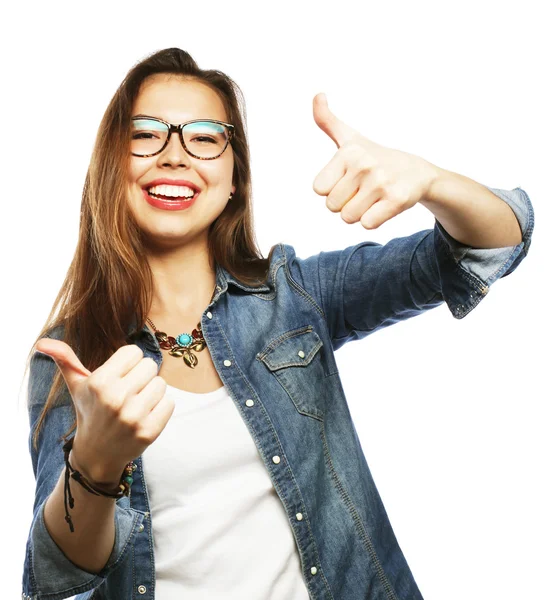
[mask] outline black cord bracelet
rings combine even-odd
[[[109,497],[118,499],[125,496],[129,497],[131,493],[131,487],[133,480],[133,471],[138,467],[132,462],[128,463],[123,471],[117,491],[111,492],[101,489],[90,482],[78,471],[74,469],[69,462],[69,454],[73,446],[74,436],[65,442],[63,446],[66,467],[65,471],[64,502],[66,514],[65,519],[68,524],[72,533],[74,532],[74,526],[68,510],[68,497],[69,499],[69,508],[74,509],[74,499],[71,493],[69,482],[70,476],[89,492],[95,495]]]

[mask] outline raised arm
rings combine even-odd
[[[324,313],[335,348],[352,339],[359,339],[378,329],[408,318],[446,302],[453,316],[461,320],[485,297],[494,281],[514,271],[528,253],[534,224],[533,208],[526,192],[519,188],[504,190],[485,186],[466,177],[440,169],[420,157],[381,146],[365,138],[341,121],[329,110],[323,94],[315,97],[313,106],[315,121],[337,145],[338,151],[315,179],[314,190],[326,198],[326,206],[333,212],[340,212],[343,220],[349,223],[360,222],[365,229],[374,229],[389,219],[421,202],[435,217],[434,228],[392,240],[384,245],[368,241],[338,251],[326,252],[303,259],[296,257],[293,248],[286,246],[287,264],[291,277],[311,294]]]
[[[29,446],[36,483],[33,517],[27,542],[23,575],[23,594],[33,597],[68,597],[97,587],[127,556],[132,546],[131,542],[144,518],[144,514],[131,508],[128,497],[117,501],[89,493],[72,479],[71,491],[76,503],[70,514],[76,531],[72,534],[65,519],[63,475],[65,469],[63,437],[76,417],[70,393],[65,390],[57,405],[48,411],[38,438],[37,450],[33,443],[33,436],[57,367],[50,357],[37,352],[31,360],[29,376],[28,403],[30,425]],[[106,477],[76,448],[70,454],[70,463],[92,481],[106,483],[119,476],[117,468],[105,473]],[[59,330],[53,337],[61,338]]]

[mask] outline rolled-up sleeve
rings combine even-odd
[[[452,314],[457,318],[462,318],[468,314],[488,292],[491,285],[500,278],[508,275],[514,271],[529,251],[534,225],[534,211],[529,197],[525,191],[520,188],[508,190],[486,187],[508,204],[516,216],[522,232],[522,242],[515,246],[490,249],[477,249],[461,244],[448,234],[437,220],[434,229],[436,252],[441,262],[444,278],[445,288],[443,292],[444,298]],[[469,285],[458,284],[458,280],[469,281]]]
[[[74,419],[74,409],[69,393],[65,393],[58,404],[48,411],[38,439],[38,450],[34,448],[32,439],[56,369],[55,363],[45,355],[36,352],[30,364],[28,391],[28,405],[30,424],[29,447],[36,483],[33,517],[27,541],[23,577],[23,597],[27,596],[35,600],[56,600],[70,597],[97,587],[119,565],[130,548],[134,536],[145,517],[143,513],[130,508],[128,497],[117,500],[115,516],[115,542],[110,558],[102,571],[96,574],[85,571],[72,562],[57,545],[50,535],[44,521],[44,507],[58,480],[62,471],[65,467],[62,436],[69,430]]]
[[[522,241],[517,246],[489,249],[477,249],[461,244],[451,237],[437,221],[432,229],[421,231],[409,236],[394,239],[383,245],[368,241],[337,251],[323,252],[304,259],[297,258],[292,246],[285,246],[286,264],[291,277],[314,298],[327,322],[330,335],[336,350],[348,341],[362,338],[377,330],[417,315],[445,302],[454,318],[460,319],[467,315],[486,295],[494,282],[514,271],[529,251],[534,224],[534,213],[528,194],[520,188],[506,190],[488,187],[491,191],[511,207],[521,227]]]

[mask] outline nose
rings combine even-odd
[[[184,149],[178,132],[174,131],[171,134],[167,145],[160,154],[158,160],[160,166],[183,167],[189,167],[191,164],[191,158]]]

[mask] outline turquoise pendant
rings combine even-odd
[[[176,339],[176,343],[181,347],[186,347],[190,346],[193,340],[192,336],[190,334],[186,333],[181,333],[183,334],[178,335]]]

